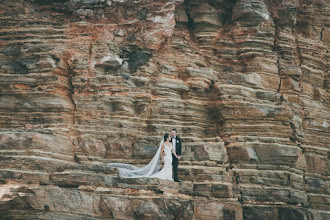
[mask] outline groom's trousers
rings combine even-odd
[[[172,160],[173,169],[174,181],[178,182],[179,181],[178,176],[178,171],[177,173],[179,161],[173,154],[173,162]]]

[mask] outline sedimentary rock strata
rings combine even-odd
[[[330,123],[329,102],[329,82],[330,4],[324,0],[253,0],[219,1],[185,0],[58,0],[52,1],[22,0],[1,0],[0,5],[0,194],[0,217],[6,219],[100,219],[104,218],[121,219],[324,219],[330,219],[329,170]],[[183,142],[183,158],[179,166],[181,184],[153,179],[121,179],[116,170],[105,166],[109,162],[123,162],[140,165],[146,164],[154,154],[163,134],[175,126]]]

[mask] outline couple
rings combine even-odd
[[[157,151],[155,155],[148,165],[143,167],[137,167],[129,164],[117,163],[110,163],[106,166],[118,168],[120,176],[126,178],[131,178],[146,177],[164,179],[173,181],[172,174],[172,170],[174,175],[174,182],[180,182],[178,178],[177,170],[179,162],[181,158],[181,140],[176,134],[176,129],[172,129],[171,136],[167,133],[164,135],[164,139],[161,142]],[[161,162],[165,163],[163,167],[160,171]]]

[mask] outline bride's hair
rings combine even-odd
[[[167,134],[166,132],[164,136],[164,141],[166,141],[169,136],[168,132]]]

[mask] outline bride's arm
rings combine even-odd
[[[175,156],[177,158],[178,158],[177,153],[176,155],[176,151],[175,153],[173,146],[172,148],[171,146],[172,152]]]
[[[164,161],[163,156],[164,158],[163,150],[164,152],[164,145],[165,147],[164,143],[161,147],[161,159],[163,163]]]

